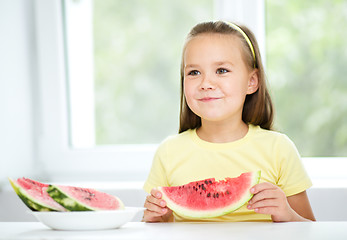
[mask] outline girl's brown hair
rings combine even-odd
[[[215,33],[218,34],[231,34],[239,38],[243,47],[242,52],[245,63],[250,69],[257,68],[258,70],[258,90],[252,94],[247,95],[243,106],[242,119],[245,123],[249,124],[258,125],[263,128],[268,130],[272,129],[274,110],[270,95],[267,88],[265,74],[258,45],[254,34],[245,26],[239,26],[248,37],[250,40],[253,46],[255,54],[255,61],[251,50],[246,40],[238,30],[234,29],[231,25],[226,22],[220,21],[214,22],[206,22],[196,25],[190,32],[187,37],[183,50],[181,64],[181,89],[180,120],[179,133],[183,132],[189,129],[194,129],[201,126],[201,118],[191,111],[191,110],[187,104],[184,92],[184,53],[188,42],[193,38],[201,34]]]

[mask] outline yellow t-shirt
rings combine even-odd
[[[159,147],[156,152],[148,178],[144,185],[144,190],[150,193],[152,188],[160,186],[173,186],[182,185],[194,181],[210,178],[223,179],[227,177],[236,177],[245,172],[261,170],[261,177],[260,182],[269,182],[278,186],[289,196],[299,193],[309,188],[312,184],[304,168],[297,150],[295,146],[292,142],[286,135],[276,132],[262,129],[258,126],[249,125],[248,133],[241,139],[233,142],[225,143],[212,143],[201,140],[196,133],[196,130],[188,130],[180,134],[167,138]],[[201,221],[271,221],[271,216],[256,213],[252,210],[248,210],[245,205],[232,213],[220,217],[205,219],[201,219]],[[175,221],[196,221],[196,220],[184,217],[174,213]]]

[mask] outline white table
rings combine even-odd
[[[74,239],[120,239],[124,240],[133,239],[161,239],[165,240],[172,239],[189,239],[210,240],[235,239],[239,240],[246,239],[267,240],[271,239],[290,240],[297,240],[299,239],[308,240],[312,239],[317,240],[323,239],[336,240],[347,240],[347,222],[293,222],[289,223],[251,222],[223,223],[152,223],[130,222],[118,229],[105,230],[99,231],[57,231],[49,229],[39,222],[0,222],[0,239],[12,240],[13,239],[59,239],[63,240]]]

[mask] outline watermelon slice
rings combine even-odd
[[[162,194],[162,198],[167,202],[167,206],[179,215],[192,218],[208,218],[220,216],[227,214],[236,210],[250,200],[253,195],[250,192],[251,187],[259,183],[261,171],[249,172],[241,174],[239,177],[233,178],[227,178],[224,180],[217,181],[213,178],[198,181],[179,186],[165,187],[159,187],[158,189]]]
[[[85,211],[108,210],[113,210],[124,209],[124,205],[120,199],[115,196],[102,192],[92,189],[69,186],[54,185],[50,185],[47,190],[48,194],[57,202],[63,206],[67,209],[71,211]]]
[[[9,180],[14,190],[20,198],[31,210],[36,211],[66,211],[66,209],[52,199],[46,191],[49,185],[38,182],[30,179],[24,178],[18,178],[17,180],[13,180],[9,178]]]

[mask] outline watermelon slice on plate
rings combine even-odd
[[[72,186],[50,185],[26,178],[19,178],[16,180],[9,179],[10,183],[17,194],[26,205],[33,211],[86,211],[109,210],[115,210],[124,209],[124,204],[118,197],[92,189],[76,187]]]
[[[261,170],[255,172],[249,172],[241,174],[239,177],[233,178],[227,178],[223,180],[217,181],[213,178],[192,182],[181,186],[163,187],[159,187],[158,190],[162,193],[162,197],[166,202],[168,207],[178,214],[186,217],[195,218],[208,218],[220,216],[227,214],[236,210],[242,206],[251,199],[253,195],[250,193],[250,189],[260,181]]]
[[[13,180],[9,178],[9,180],[14,190],[20,198],[31,210],[36,211],[66,211],[66,209],[58,203],[52,199],[46,191],[49,185],[40,182],[25,178],[18,178],[17,180]]]
[[[57,202],[63,206],[67,209],[71,211],[85,211],[108,210],[115,210],[124,209],[124,205],[122,201],[118,197],[102,192],[93,189],[77,187],[70,186],[54,185],[50,185],[47,190],[48,194]]]

